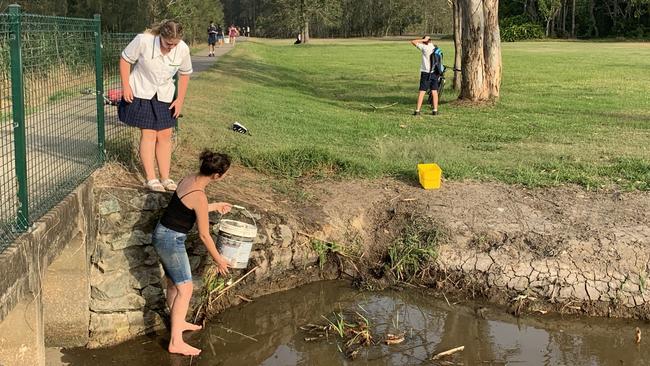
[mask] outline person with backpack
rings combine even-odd
[[[216,25],[215,27],[214,21],[211,21],[209,26],[207,30],[208,35],[208,39],[209,51],[208,57],[214,57],[215,46],[217,42],[217,35],[218,31]]]
[[[431,93],[432,115],[438,115],[438,95],[439,81],[442,71],[442,54],[438,48],[432,43],[429,36],[425,36],[421,39],[411,40],[411,44],[421,51],[422,57],[420,69],[420,82],[418,98],[415,111],[412,115],[419,116],[421,113],[421,109],[425,95],[429,90]]]

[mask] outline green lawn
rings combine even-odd
[[[292,46],[290,41],[241,42],[211,70],[192,79],[182,127],[183,141],[193,140],[194,147],[210,146],[233,154],[245,165],[283,177],[318,176],[393,176],[414,181],[417,162],[438,162],[446,179],[499,181],[535,186],[575,183],[590,188],[618,186],[622,188],[650,189],[650,98],[648,94],[648,55],[650,44],[638,43],[538,42],[504,44],[502,98],[495,106],[470,107],[454,103],[455,95],[446,94],[438,116],[411,117],[417,91],[420,57],[417,50],[405,41],[337,40],[315,42],[306,46]],[[244,136],[228,130],[233,121],[239,121],[251,130],[253,136]],[[448,65],[453,63],[453,44],[441,41]],[[375,111],[370,105],[387,105],[397,102],[396,106]]]

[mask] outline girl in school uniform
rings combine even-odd
[[[170,172],[172,145],[172,133],[182,109],[192,68],[189,46],[182,40],[183,32],[181,24],[171,20],[165,20],[141,34],[137,35],[122,52],[120,62],[120,71],[123,93],[123,98],[118,107],[119,119],[126,124],[140,128],[141,135],[139,152],[146,178],[145,186],[150,190],[160,192],[176,190],[177,185],[170,177]],[[179,73],[177,96],[174,100],[175,89],[173,77]],[[156,162],[160,179],[156,175]]]

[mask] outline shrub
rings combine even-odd
[[[544,38],[545,35],[542,27],[525,16],[520,15],[503,19],[500,23],[500,32],[502,41],[509,42],[531,39],[539,39]]]
[[[501,28],[501,40],[505,42],[512,42],[531,39],[539,39],[544,38],[545,34],[541,26],[537,24],[533,23],[526,23],[524,24],[515,24]]]

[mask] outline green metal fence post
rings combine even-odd
[[[18,190],[17,194],[20,205],[17,213],[16,228],[19,232],[24,232],[28,228],[29,222],[28,188],[27,183],[27,163],[26,142],[25,123],[24,94],[21,43],[21,8],[18,4],[13,4],[8,6],[11,25],[10,36],[11,81],[12,99],[12,111],[15,157],[15,169],[18,186]]]
[[[103,164],[106,156],[105,143],[105,130],[104,89],[102,51],[101,17],[98,13],[94,15],[95,27],[95,58],[96,88],[97,117],[98,139],[99,159],[101,164]]]

